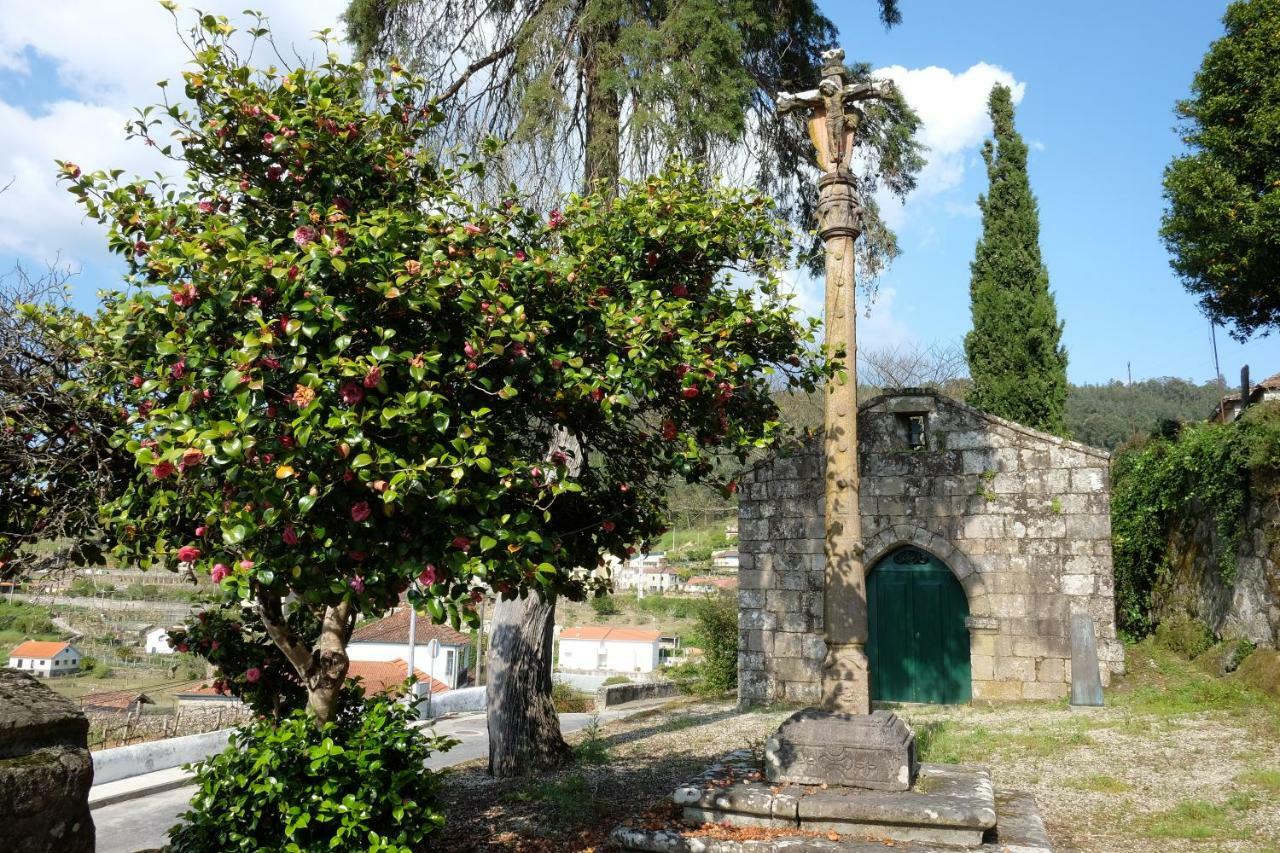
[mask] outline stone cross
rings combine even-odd
[[[826,271],[825,306],[825,352],[839,365],[842,375],[827,383],[824,404],[825,454],[825,533],[824,626],[826,653],[822,671],[823,706],[828,710],[859,714],[870,713],[870,678],[864,648],[868,633],[865,575],[858,496],[856,334],[854,247],[861,230],[861,204],[850,166],[862,114],[855,104],[860,101],[890,97],[889,84],[849,82],[842,49],[823,52],[822,79],[817,90],[777,95],[778,112],[809,109],[808,127],[820,170],[818,211],[819,233],[825,243]]]

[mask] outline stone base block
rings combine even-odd
[[[913,733],[902,720],[890,712],[879,710],[866,716],[807,709],[789,716],[765,744],[766,774],[772,783],[822,784],[890,791],[906,791],[911,787],[919,766]]]

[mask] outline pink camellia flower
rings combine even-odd
[[[269,146],[273,144],[275,140],[275,135],[271,132],[267,132],[263,134],[262,140],[265,145]]]
[[[548,224],[551,229],[556,229],[562,226],[565,220],[561,213],[558,209],[555,209],[550,212],[548,220]]]
[[[364,592],[365,588],[365,584],[363,578],[358,575],[351,577],[349,585],[355,592],[359,594]]]
[[[423,585],[430,586],[436,582],[438,575],[436,567],[432,564],[427,564],[418,579]]]
[[[350,507],[350,515],[354,522],[361,523],[368,519],[371,515],[371,507],[367,501],[358,501]]]
[[[340,396],[344,404],[351,406],[359,404],[364,398],[365,394],[363,389],[360,384],[354,381],[349,381],[344,383],[340,390]]]
[[[484,229],[472,223],[467,223],[463,225],[466,233],[470,235],[477,235],[483,233]]]
[[[412,259],[405,262],[405,273],[411,276],[415,276],[419,274],[421,270],[421,262]]]
[[[137,388],[141,387],[144,382],[143,378],[140,375],[136,374],[131,378],[130,383],[132,387]]]
[[[260,668],[256,667],[251,667],[245,671],[245,678],[248,683],[253,684],[257,683],[260,679],[262,674]]]
[[[563,451],[557,450],[550,455],[550,460],[557,465],[565,465],[568,459],[567,455]]]
[[[203,200],[198,203],[198,208],[202,214],[209,214],[214,212],[215,207],[213,202],[208,200]]]
[[[200,549],[192,545],[186,545],[177,550],[177,556],[180,562],[194,562],[200,558],[201,554]]]
[[[468,537],[460,535],[454,538],[451,544],[454,549],[461,551],[469,551],[471,545],[471,541]]]
[[[176,379],[181,379],[185,375],[186,369],[185,356],[172,365],[170,369],[171,375]]]
[[[207,529],[204,525],[200,525],[195,528],[195,535],[200,538],[204,538]]]
[[[198,294],[194,285],[188,283],[172,292],[172,302],[180,307],[188,307],[196,301]]]
[[[527,254],[522,250],[516,250],[513,256],[515,260],[519,262],[523,262],[527,260]]]
[[[477,349],[469,342],[464,343],[463,352],[469,358],[474,358],[477,354]]]
[[[299,541],[299,538],[295,528],[292,524],[287,524],[282,533],[282,540],[286,545],[293,546],[297,545]]]
[[[294,233],[294,241],[300,247],[305,247],[316,240],[317,233],[314,228],[307,226],[299,226]]]
[[[363,378],[363,384],[365,388],[373,389],[382,381],[382,372],[380,368],[375,366],[370,369]]]
[[[201,450],[194,448],[190,448],[184,452],[181,464],[184,467],[189,467],[200,464],[204,459],[204,455]]]
[[[151,470],[152,476],[156,479],[164,479],[175,473],[177,469],[173,464],[167,461],[163,461],[155,465]]]
[[[255,564],[253,561],[245,559],[240,561],[238,565],[240,569],[246,572],[253,568]]]

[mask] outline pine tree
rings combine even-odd
[[[986,142],[983,151],[989,178],[989,191],[978,199],[984,228],[971,265],[971,307],[974,327],[965,340],[966,356],[974,386],[968,401],[989,413],[1038,429],[1058,434],[1065,433],[1066,370],[1067,356],[1060,342],[1062,330],[1039,245],[1038,205],[1031,190],[1027,172],[1027,146],[1015,128],[1011,91],[999,84],[990,92],[989,107],[995,138]]]

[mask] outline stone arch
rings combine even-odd
[[[903,546],[917,547],[935,556],[948,567],[960,583],[968,600],[970,618],[985,619],[992,616],[989,597],[984,577],[967,555],[947,539],[917,525],[903,523],[890,526],[883,529],[865,542],[863,565],[869,570],[892,551]]]

